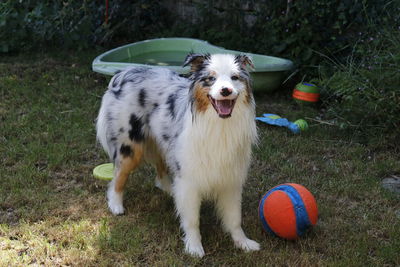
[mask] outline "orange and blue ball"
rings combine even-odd
[[[301,185],[293,183],[285,183],[277,186],[268,191],[261,199],[259,205],[259,216],[265,231],[279,237],[290,240],[295,240],[305,233],[308,229],[316,224],[318,219],[318,210],[316,201],[311,192]]]

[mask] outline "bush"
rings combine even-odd
[[[358,32],[363,32],[369,17],[375,18],[374,23],[380,24],[386,21],[394,21],[399,11],[394,8],[394,3],[384,4],[382,0],[362,1],[330,1],[326,0],[314,1],[272,1],[268,0],[260,1],[251,1],[232,0],[228,1],[203,1],[196,3],[200,19],[195,25],[190,21],[183,22],[177,19],[171,28],[178,31],[166,30],[169,36],[176,34],[204,39],[216,44],[227,48],[250,52],[280,56],[292,59],[299,65],[307,66],[318,64],[322,59],[315,51],[336,56],[342,56],[351,51],[351,43],[358,38]]]
[[[105,0],[86,0],[82,1],[66,0],[26,0],[22,1],[6,0],[0,4],[0,49],[4,52],[50,46],[62,46],[68,48],[85,48],[97,45],[117,45],[123,43],[158,37],[180,36],[204,39],[227,48],[264,54],[268,54],[290,58],[300,65],[312,65],[320,61],[320,57],[315,51],[336,55],[344,55],[352,48],[348,44],[354,40],[354,34],[364,30],[366,20],[370,17],[376,18],[378,23],[388,20],[394,21],[399,11],[393,8],[393,3],[386,4],[382,0],[342,1],[338,2],[325,0],[313,1],[273,1],[269,0],[257,1],[250,0],[246,1],[237,0],[223,1],[178,1],[175,5],[192,5],[197,20],[190,17],[190,13],[185,17],[178,17],[173,12],[169,12],[159,1],[153,0],[126,1],[120,0],[109,1],[109,24],[104,24]]]
[[[320,81],[319,82],[322,88],[322,96],[323,102],[327,109],[326,118],[334,118],[341,127],[355,131],[358,135],[373,136],[382,138],[381,134],[385,133],[392,137],[392,141],[399,140],[400,136],[400,92],[399,88],[400,80],[400,48],[398,44],[400,43],[400,34],[398,29],[381,29],[366,39],[362,38],[354,47],[352,55],[347,58],[347,62],[344,64],[335,63],[333,66],[334,72],[322,72]]]
[[[125,0],[114,0],[110,2],[109,10],[110,14],[109,23],[104,27],[99,44],[109,44],[112,42],[133,42],[146,39],[160,37],[160,32],[164,29],[170,26],[170,13],[159,3],[162,1],[152,0],[124,1]]]
[[[87,0],[83,1],[57,1],[45,0],[37,1],[33,0],[19,1],[8,0],[0,4],[0,48],[2,52],[25,50],[29,50],[43,46],[49,47],[56,46],[62,46],[67,48],[74,47],[83,48],[87,47],[93,39],[93,30],[100,26],[99,15],[97,14],[98,8],[96,2]]]
[[[110,1],[110,19],[108,24],[104,24],[105,2],[99,0],[95,1],[89,0],[80,1],[68,0],[26,0],[22,1],[8,0],[0,4],[0,51],[3,52],[36,49],[42,47],[58,47],[80,49],[91,47],[96,44],[105,45],[115,38],[126,36],[133,40],[144,39],[155,32],[159,32],[159,27],[164,24],[162,10],[158,1],[153,0],[149,1],[143,0],[132,3],[127,1],[119,0]]]

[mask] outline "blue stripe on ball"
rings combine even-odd
[[[296,225],[297,235],[300,236],[304,233],[311,224],[309,219],[308,214],[303,201],[297,190],[293,187],[289,185],[284,185],[279,189],[287,193],[293,204],[296,218]]]
[[[275,232],[271,229],[266,221],[265,216],[264,218],[263,206],[264,208],[264,203],[266,199],[273,191],[268,191],[263,197],[259,206],[259,215],[263,226],[265,230],[266,230],[271,234],[275,236],[277,236]]]
[[[303,201],[301,197],[295,188],[289,185],[285,184],[276,187],[267,192],[262,199],[259,208],[259,215],[261,219],[263,225],[265,229],[273,235],[277,236],[267,223],[263,213],[263,208],[265,200],[270,194],[274,192],[279,190],[285,192],[291,200],[293,205],[296,219],[296,227],[297,235],[300,236],[304,233],[311,224],[309,219],[308,214]]]

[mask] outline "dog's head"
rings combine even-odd
[[[191,71],[189,77],[193,82],[191,88],[194,102],[198,111],[204,112],[211,104],[220,118],[228,118],[232,115],[235,105],[238,100],[250,103],[252,100],[252,95],[250,83],[250,76],[246,68],[248,66],[254,67],[251,60],[247,55],[215,54],[204,54],[206,55],[192,53],[187,56],[183,66],[191,65]]]

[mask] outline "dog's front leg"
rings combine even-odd
[[[247,238],[241,226],[241,203],[242,185],[232,185],[232,186],[225,188],[220,193],[219,191],[216,204],[217,206],[217,210],[222,222],[224,229],[229,233],[230,233],[236,247],[243,249],[245,251],[252,251],[260,249],[260,245],[256,242],[252,240]]]
[[[192,186],[182,178],[176,178],[174,184],[173,189],[174,197],[176,205],[177,212],[180,218],[181,226],[184,232],[185,251],[191,255],[199,257],[203,257],[205,253],[203,247],[201,243],[201,237],[199,227],[199,218],[201,202],[201,198],[198,191],[194,186]]]

